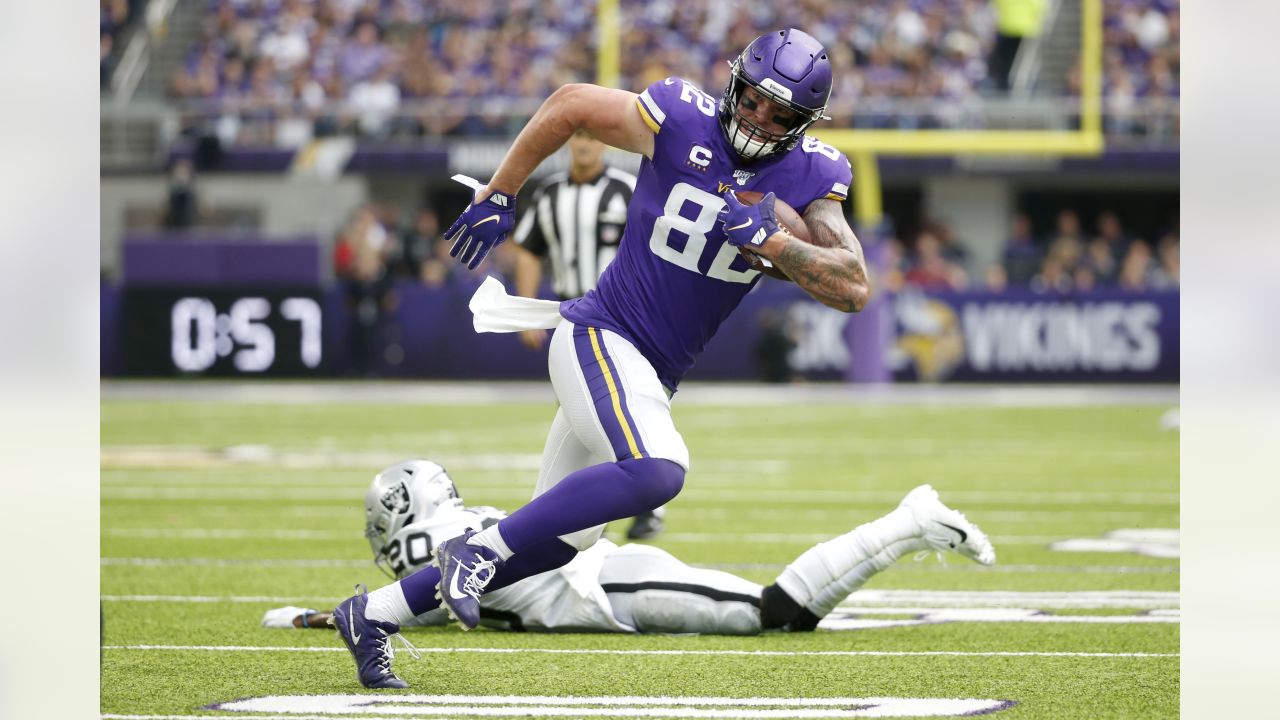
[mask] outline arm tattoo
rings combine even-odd
[[[847,312],[857,312],[866,304],[869,294],[866,266],[861,245],[843,217],[840,204],[836,201],[823,199],[812,202],[804,214],[804,219],[812,237],[808,243],[790,237],[774,261],[791,279],[817,300],[831,307]]]

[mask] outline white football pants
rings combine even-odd
[[[535,498],[571,473],[588,466],[632,458],[664,458],[689,469],[688,449],[672,421],[669,397],[651,365],[629,341],[610,331],[578,325],[563,319],[552,334],[548,362],[550,379],[560,405],[546,440]],[[603,535],[603,524],[564,536],[560,539],[584,551]]]
[[[759,603],[762,586],[723,571],[690,567],[661,549],[646,545],[628,544],[608,554],[600,573],[599,581],[609,600],[614,618],[642,633],[689,633],[735,635],[754,635],[762,631]]]

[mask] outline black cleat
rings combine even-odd
[[[664,530],[665,526],[662,516],[658,511],[649,511],[635,516],[631,525],[627,531],[626,536],[628,540],[644,540],[654,538]]]

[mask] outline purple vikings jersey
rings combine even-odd
[[[574,323],[612,330],[630,341],[654,367],[660,380],[672,392],[722,322],[759,279],[759,275],[727,240],[718,219],[725,190],[771,192],[801,213],[816,199],[845,200],[849,191],[852,170],[846,157],[834,148],[808,136],[788,152],[751,163],[743,162],[725,139],[717,119],[717,100],[680,78],[668,78],[650,85],[636,101],[643,121],[655,132],[653,158],[643,158],[618,255],[601,276],[597,288],[581,299],[565,301],[560,314]]]

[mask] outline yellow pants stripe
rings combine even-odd
[[[613,408],[618,421],[623,431],[633,458],[638,459],[642,457],[631,428],[622,410],[618,389],[608,365],[603,355],[598,337],[596,328],[588,327],[588,332],[594,353],[604,375],[605,381],[610,393]]]

